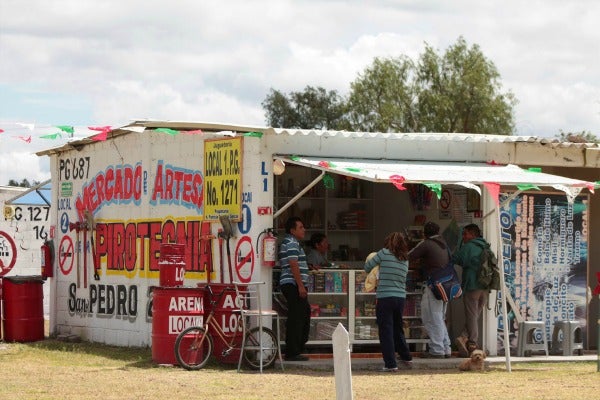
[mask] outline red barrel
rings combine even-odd
[[[243,331],[242,327],[238,321],[239,313],[233,312],[240,309],[241,301],[237,299],[235,286],[231,284],[215,284],[211,283],[210,285],[216,301],[214,318],[216,323],[220,326],[226,339],[227,344],[217,337],[217,335],[213,335],[214,349],[213,354],[220,362],[225,363],[237,364],[239,360],[239,348],[241,344],[241,339]],[[228,349],[228,345],[234,336],[238,337],[233,341],[236,349],[231,351],[228,355],[223,355],[223,351]],[[210,295],[206,289],[204,293],[205,299],[205,304],[210,306]]]
[[[152,360],[159,364],[177,364],[175,356],[174,347],[176,339],[179,333],[191,326],[202,326],[204,313],[204,296],[203,289],[196,288],[155,287],[152,292]]]
[[[25,342],[31,342],[45,339],[44,338],[43,295],[43,286],[44,280],[39,276],[14,276],[12,277],[3,277],[2,300],[2,308],[3,312],[2,319],[4,338],[5,341]]]
[[[185,245],[170,243],[164,243],[160,245],[159,272],[159,282],[160,286],[167,287],[183,286],[185,270]]]

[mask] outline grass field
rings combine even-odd
[[[236,372],[235,368],[214,363],[200,371],[191,372],[176,368],[159,367],[152,362],[150,349],[126,348],[87,343],[67,343],[54,340],[47,340],[29,344],[0,343],[0,370],[2,374],[0,385],[0,399],[245,399],[301,399],[306,400],[335,399],[335,384],[333,372],[288,368],[283,372],[279,369],[272,369],[262,375],[252,371]],[[595,362],[543,364],[515,364],[511,373],[502,367],[493,367],[488,371],[481,373],[453,370],[412,370],[392,374],[372,371],[355,371],[352,380],[354,399],[549,399],[592,399],[600,397],[600,376]]]

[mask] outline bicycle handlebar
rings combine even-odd
[[[215,297],[214,293],[210,284],[207,284],[205,287],[208,291],[210,298],[209,303],[210,301],[211,305],[215,305],[217,301],[213,299],[215,299]],[[221,297],[225,292],[227,288],[225,286],[222,291],[216,296],[217,298],[221,298]]]

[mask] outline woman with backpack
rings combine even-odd
[[[473,350],[477,349],[479,337],[479,320],[487,303],[489,295],[489,290],[480,284],[477,277],[481,261],[481,255],[485,246],[489,247],[489,243],[482,237],[479,226],[475,224],[470,224],[463,227],[462,238],[462,242],[458,250],[454,254],[452,258],[454,263],[461,265],[463,269],[462,277],[463,300],[465,315],[465,328],[460,336],[457,337],[456,342],[459,352],[462,357],[468,357]]]

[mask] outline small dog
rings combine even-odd
[[[484,371],[485,367],[485,361],[486,355],[483,350],[475,349],[477,350],[472,351],[470,357],[462,362],[459,366],[459,370],[464,371]]]

